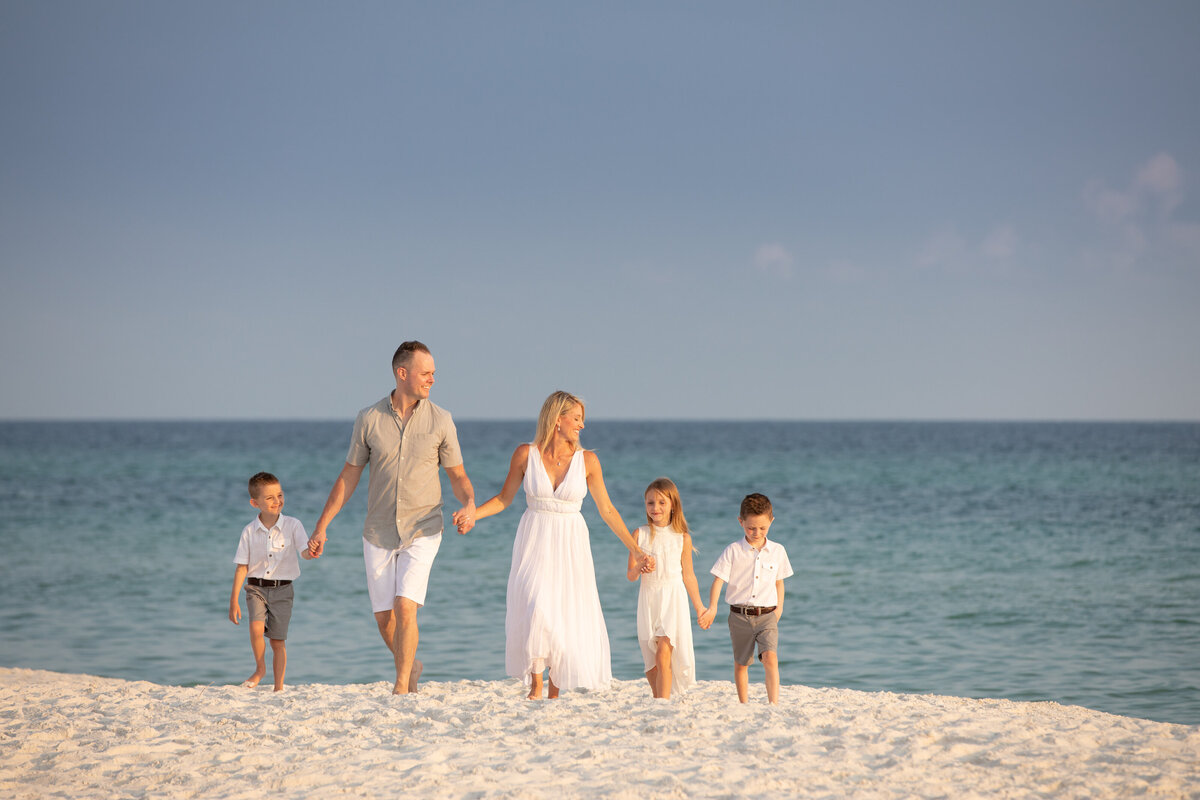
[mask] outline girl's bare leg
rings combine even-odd
[[[548,697],[550,699],[558,699],[559,695],[559,687],[555,685],[552,679],[549,679],[548,682],[549,686]]]
[[[531,672],[531,689],[526,699],[538,700],[542,699],[543,681],[542,673],[540,672]]]
[[[656,697],[663,699],[669,699],[671,695],[672,683],[672,668],[671,659],[673,648],[668,637],[657,638],[656,667],[658,683]]]

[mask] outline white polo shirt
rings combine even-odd
[[[761,550],[755,550],[744,538],[728,545],[720,555],[710,571],[712,575],[726,582],[726,602],[731,605],[744,606],[770,607],[778,605],[776,581],[786,579],[794,574],[785,549],[781,544],[768,539]]]
[[[300,576],[299,551],[308,548],[308,537],[301,522],[293,517],[280,515],[275,525],[268,530],[257,515],[242,531],[234,561],[238,565],[247,564],[247,576],[261,579],[294,580]]]

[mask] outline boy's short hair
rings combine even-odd
[[[416,352],[422,352],[431,355],[429,348],[424,344],[418,341],[414,340],[404,342],[398,347],[394,354],[392,361],[392,373],[402,367],[407,367],[411,362],[413,357]]]
[[[742,520],[753,515],[766,515],[773,520],[773,508],[770,500],[764,495],[760,493],[753,493],[748,495],[742,500],[740,508],[739,516]]]
[[[248,482],[248,489],[250,497],[256,500],[264,487],[268,485],[281,483],[277,477],[270,473],[264,471],[257,473],[250,478]]]

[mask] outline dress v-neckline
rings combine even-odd
[[[552,493],[557,494],[558,489],[564,484],[573,466],[574,459],[579,450],[572,454],[567,470],[563,473],[563,477],[557,485],[554,484],[554,480],[546,466],[542,452],[539,448],[535,448],[537,453],[539,464],[543,467],[543,472],[549,480],[552,486]]]

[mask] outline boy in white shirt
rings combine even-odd
[[[279,480],[270,473],[260,472],[249,479],[250,504],[261,511],[242,531],[234,561],[236,566],[229,606],[229,618],[236,626],[242,616],[238,598],[244,580],[246,594],[251,646],[256,664],[255,672],[240,685],[249,688],[257,686],[266,673],[264,633],[271,642],[275,691],[282,691],[287,658],[285,642],[294,599],[292,581],[300,575],[298,556],[311,560],[307,534],[297,518],[282,515],[284,496]]]
[[[777,704],[780,684],[777,653],[778,641],[778,621],[782,615],[784,600],[784,580],[794,574],[784,546],[766,539],[774,519],[771,503],[765,495],[756,493],[745,496],[741,504],[739,518],[745,537],[727,546],[711,569],[714,579],[710,593],[710,604],[699,620],[701,627],[707,629],[715,617],[722,587],[727,583],[726,600],[731,607],[728,621],[734,653],[736,686],[740,703],[748,701],[748,674],[757,644],[759,661],[763,662],[768,703]]]

